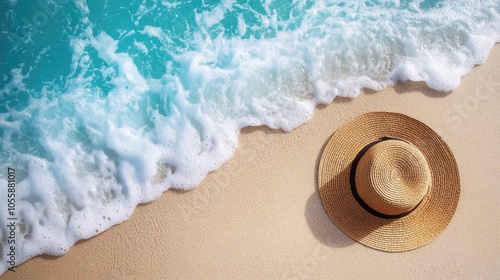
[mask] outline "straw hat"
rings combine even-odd
[[[345,233],[353,239],[365,245],[379,250],[395,252],[411,250],[429,243],[448,225],[457,207],[460,191],[459,172],[454,156],[444,141],[430,128],[424,124],[403,114],[384,112],[372,112],[360,116],[344,125],[334,133],[325,147],[318,168],[318,186],[323,205],[331,220]]]

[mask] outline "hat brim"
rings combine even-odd
[[[412,250],[424,245],[436,238],[448,225],[455,212],[460,197],[460,183],[458,167],[451,151],[442,138],[429,127],[421,122],[402,114],[386,112],[373,112],[361,115],[338,129],[332,136],[324,148],[318,168],[318,187],[324,208],[332,221],[346,234],[353,239],[369,247],[384,251],[397,252]],[[349,182],[351,165],[354,159],[362,148],[383,137],[400,138],[416,146],[426,158],[431,174],[431,183],[427,195],[416,209],[404,217],[395,219],[388,219],[380,218],[371,214],[358,204],[352,194]]]

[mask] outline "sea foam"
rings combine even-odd
[[[89,238],[127,219],[138,204],[151,201],[170,188],[189,189],[198,185],[208,172],[215,170],[230,159],[238,145],[238,133],[243,127],[265,125],[275,129],[292,130],[311,119],[316,104],[329,104],[336,96],[356,97],[362,88],[379,90],[401,81],[424,81],[429,87],[441,91],[450,91],[459,85],[461,77],[485,60],[494,43],[500,41],[500,0],[472,1],[325,1],[290,0],[286,1],[201,1],[147,1],[128,3],[121,1],[75,1],[57,0],[35,4],[29,1],[18,0],[1,4],[0,109],[1,201],[7,201],[8,168],[15,169],[16,265],[40,254],[62,255],[78,240]],[[0,209],[0,274],[10,267],[8,254],[10,249],[7,205]]]

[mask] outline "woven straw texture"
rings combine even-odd
[[[381,213],[389,215],[398,215],[411,210],[417,206],[427,193],[430,182],[431,175],[425,158],[418,148],[406,142],[395,140],[387,140],[379,143],[370,148],[363,156],[359,162],[355,174],[355,180],[359,196],[373,209]]]
[[[455,212],[460,196],[460,185],[458,168],[453,155],[446,143],[430,128],[424,124],[403,114],[384,112],[372,112],[360,116],[341,127],[334,133],[325,147],[318,168],[318,185],[321,199],[324,207],[331,220],[345,233],[353,239],[369,247],[384,251],[397,252],[412,250],[429,243],[446,228]],[[358,204],[351,191],[350,176],[352,162],[362,149],[383,137],[397,138],[404,141],[389,140],[379,143],[369,149],[359,162],[356,171],[356,184],[364,201],[374,197],[383,198],[376,202],[371,202],[370,206],[375,205],[377,211],[392,214],[404,212],[418,204],[412,212],[404,217],[393,219],[384,219],[371,214]],[[391,184],[401,180],[410,187],[398,193],[391,191]],[[387,153],[387,155],[370,155],[370,153]],[[376,162],[362,162],[377,158]],[[383,172],[383,168],[392,169]],[[393,142],[400,142],[405,144],[397,144]]]

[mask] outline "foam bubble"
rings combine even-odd
[[[66,27],[62,32],[52,32],[46,27],[38,33],[28,32],[17,19],[30,16],[17,1],[12,1],[0,38],[6,42],[13,33],[25,42],[0,55],[0,67],[7,67],[0,82],[0,152],[2,169],[16,167],[19,228],[17,253],[18,263],[43,253],[58,255],[65,253],[78,240],[89,238],[128,218],[137,204],[151,201],[170,188],[189,189],[198,185],[208,172],[214,171],[230,159],[238,145],[238,133],[243,127],[265,125],[288,132],[309,120],[317,103],[331,103],[336,96],[356,97],[363,87],[378,90],[401,81],[422,81],[436,90],[449,91],[457,87],[461,78],[475,65],[483,62],[495,42],[500,41],[499,0],[473,1],[313,1],[303,0],[202,3],[167,1],[129,5],[116,1],[78,1],[64,6],[65,11],[50,18],[51,24]],[[7,227],[2,223],[0,234],[4,257],[7,253]],[[0,174],[0,185],[7,185],[5,174]],[[0,211],[0,219],[6,221],[6,211]],[[5,262],[0,263],[0,273],[7,269]],[[0,192],[0,200],[7,200],[6,192]]]

